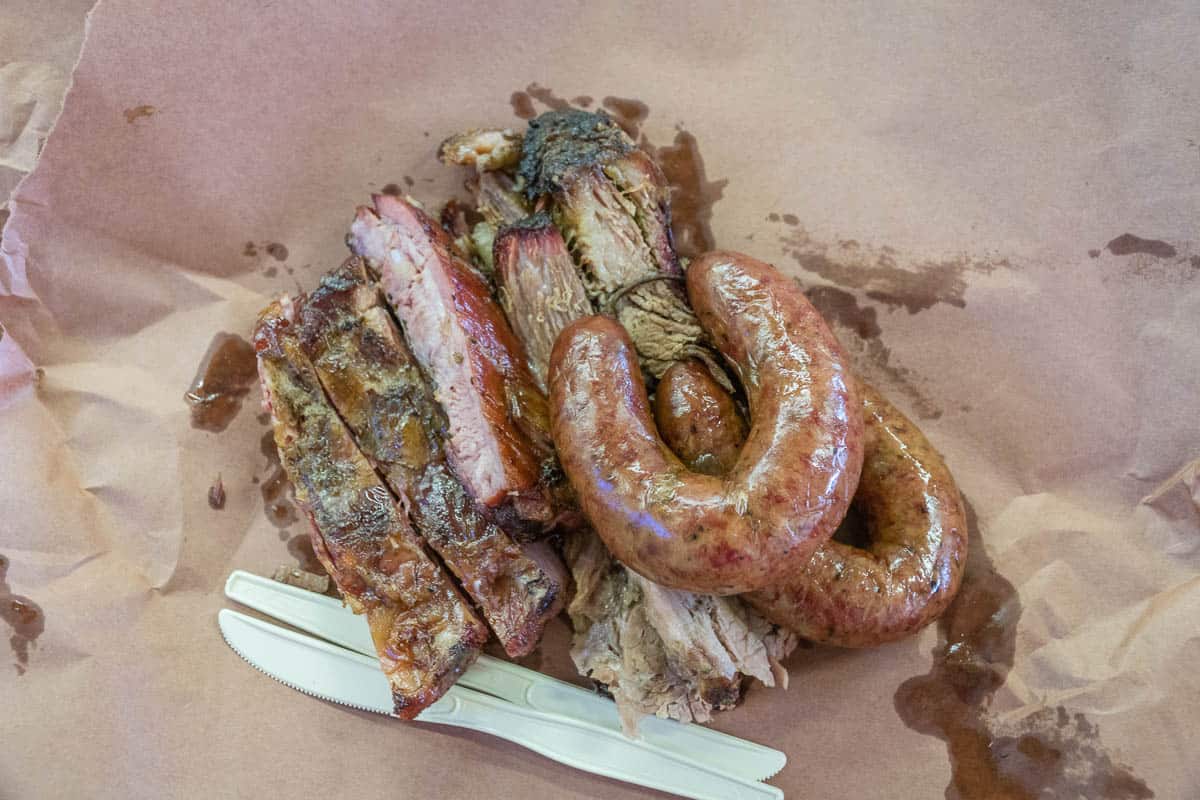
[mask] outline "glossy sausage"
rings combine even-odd
[[[702,362],[691,359],[676,363],[667,369],[657,386],[654,401],[655,421],[663,440],[691,470],[708,475],[724,475],[734,466],[747,432],[747,426],[732,398],[717,382]]]
[[[746,442],[728,475],[716,478],[688,470],[663,442],[656,431],[636,355],[626,331],[608,317],[587,317],[568,326],[557,339],[551,358],[552,434],[564,468],[593,527],[618,559],[647,578],[668,587],[709,594],[738,594],[776,585],[800,571],[845,515],[862,463],[862,404],[846,369],[841,348],[822,319],[793,282],[767,264],[735,253],[715,252],[698,258],[688,269],[687,285],[690,302],[713,342],[739,373],[751,408],[752,425]]]
[[[963,507],[954,481],[942,459],[917,428],[872,387],[858,383],[864,406],[864,463],[853,505],[866,520],[868,544],[864,549],[834,541],[824,544],[801,573],[779,584],[743,597],[768,618],[812,640],[848,647],[870,646],[910,635],[941,615],[957,590],[966,556],[967,536]],[[656,402],[656,419],[665,442],[692,468],[732,462],[741,447],[741,439],[730,435],[742,423],[731,397],[704,372],[681,363],[669,369],[671,403]],[[696,435],[687,424],[688,418],[723,435]]]
[[[868,647],[908,636],[940,617],[958,590],[967,554],[967,530],[964,508],[955,482],[942,458],[918,428],[873,388],[859,383],[864,405],[865,451],[861,478],[853,503],[865,516],[869,543],[864,549],[830,540],[797,576],[742,598],[764,616],[810,640],[846,647]]]

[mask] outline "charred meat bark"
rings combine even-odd
[[[547,403],[527,365],[524,353],[483,279],[456,253],[446,232],[415,205],[394,196],[376,195],[374,209],[361,207],[351,229],[351,247],[379,274],[382,287],[400,322],[414,357],[434,385],[435,398],[447,415],[447,453],[451,467],[476,500],[497,511],[497,518],[514,525],[522,521],[535,527],[551,523],[554,513],[546,478],[554,463],[548,430]]]
[[[571,110],[548,112],[531,121],[524,141],[519,173],[530,201],[548,202],[553,217],[580,266],[590,299],[599,310],[614,314],[630,334],[646,371],[656,379],[673,363],[693,354],[716,366],[710,351],[703,346],[704,334],[678,286],[681,272],[670,237],[669,190],[661,170],[606,114]]]
[[[254,338],[263,390],[273,418],[273,433],[282,464],[295,489],[296,499],[311,521],[314,550],[354,611],[366,614],[383,670],[390,681],[397,715],[410,719],[438,699],[474,660],[487,637],[487,629],[425,549],[403,511],[354,442],[349,431],[324,396],[316,372],[295,339],[294,308],[288,302],[276,302],[261,315]]]
[[[546,370],[557,334],[571,321],[593,313],[586,291],[560,233],[547,214],[538,213],[503,228],[495,243],[494,260],[501,302],[516,334],[524,344],[530,367],[542,391],[547,393]]]
[[[525,655],[537,645],[546,623],[562,609],[567,571],[552,550],[541,544],[520,545],[485,515],[448,468],[440,437],[447,427],[445,418],[360,259],[353,258],[325,278],[300,307],[296,334],[336,409],[353,432],[363,453],[375,464],[408,509],[419,532],[458,579],[511,656]]]

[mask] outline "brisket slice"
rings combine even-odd
[[[547,621],[561,610],[565,593],[566,569],[551,549],[538,544],[520,545],[484,514],[448,467],[440,437],[446,428],[446,419],[360,260],[354,257],[323,279],[299,309],[297,335],[339,414],[353,432],[362,451],[377,467],[408,509],[417,530],[459,580],[511,657],[525,655],[537,645]]]
[[[547,214],[539,213],[502,228],[494,246],[494,259],[500,299],[515,332],[525,346],[530,367],[542,392],[548,392],[546,381],[550,355],[557,335],[571,321],[594,313],[586,291],[560,233]]]
[[[705,336],[680,287],[682,272],[671,241],[668,185],[659,167],[605,114],[571,110],[546,113],[531,121],[523,146],[520,173],[531,201],[549,202],[551,213],[580,267],[589,297],[599,310],[613,314],[629,332],[646,371],[656,379],[674,362],[690,356],[700,357],[713,368],[719,362],[704,344]],[[728,378],[718,369],[720,380],[728,386]]]
[[[441,696],[476,658],[488,632],[445,573],[428,555],[405,514],[362,453],[323,393],[316,372],[296,341],[294,309],[286,299],[268,306],[259,319],[254,338],[262,387],[273,418],[273,433],[282,464],[294,487],[296,499],[311,521],[313,548],[355,613],[365,613],[383,670],[391,685],[397,715],[411,719]]]
[[[524,353],[483,279],[456,253],[446,232],[415,205],[397,197],[375,196],[375,209],[361,207],[351,228],[350,245],[375,270],[418,364],[433,383],[435,398],[447,416],[447,455],[452,469],[476,500],[498,511],[496,518],[506,525],[532,523],[534,529],[552,522],[554,511],[546,474],[554,463],[549,435],[547,403],[528,367]]]

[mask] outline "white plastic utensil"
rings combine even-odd
[[[226,597],[309,633],[373,659],[375,652],[366,621],[335,599],[240,570],[229,574],[225,588]],[[614,702],[597,694],[509,662],[482,655],[460,680],[458,685],[485,693],[534,710],[575,719],[617,733],[622,733],[621,722]],[[639,726],[640,742],[701,763],[716,766],[723,772],[756,781],[769,780],[786,765],[786,755],[780,751],[696,725],[689,725],[654,717],[644,717]]]
[[[545,713],[457,685],[440,700],[417,716],[418,721],[452,725],[491,734],[532,750],[568,766],[634,784],[701,800],[780,800],[784,794],[778,789],[626,738],[618,733],[575,719]],[[316,697],[363,710],[391,715],[392,702],[389,684],[373,658],[225,608],[217,615],[223,638],[238,655],[264,673],[293,688]]]

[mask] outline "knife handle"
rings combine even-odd
[[[776,787],[728,774],[668,753],[650,751],[620,734],[598,727],[521,707],[456,685],[437,703],[424,710],[418,717],[419,721],[451,725],[486,733],[512,742],[571,767],[625,782],[699,800],[782,800],[784,794]]]

